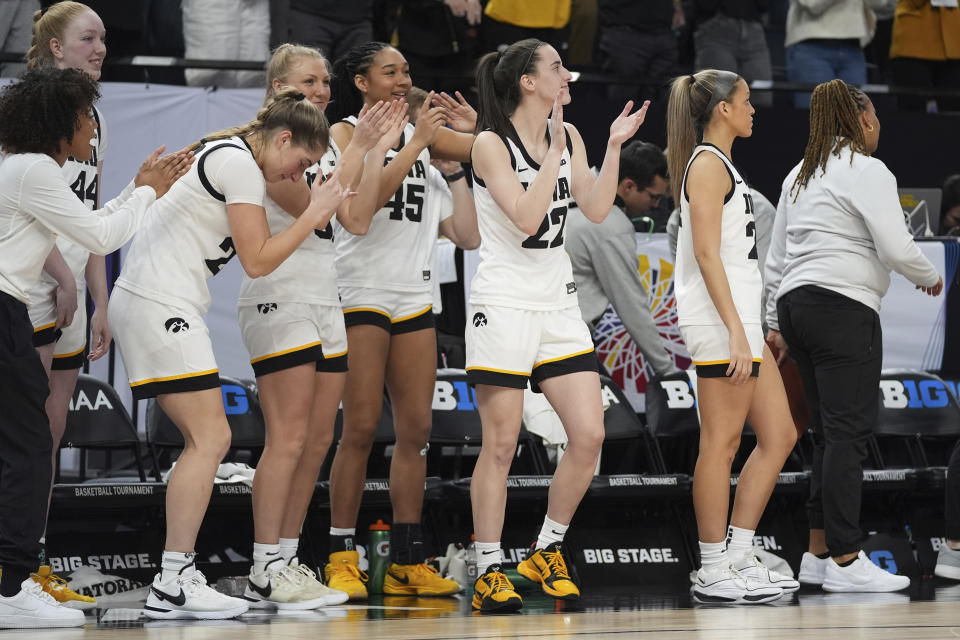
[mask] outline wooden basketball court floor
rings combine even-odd
[[[406,639],[568,638],[575,640],[625,638],[689,640],[747,640],[755,638],[823,639],[919,639],[960,638],[960,584],[929,579],[911,587],[910,592],[887,594],[828,594],[806,588],[773,604],[754,606],[721,607],[692,605],[688,594],[645,593],[625,588],[591,590],[578,604],[563,603],[532,592],[526,593],[524,609],[517,614],[481,615],[471,611],[468,598],[428,598],[372,597],[370,603],[327,608],[311,612],[249,613],[236,620],[194,622],[145,620],[135,602],[89,611],[84,629],[44,631],[45,636],[59,640],[247,640],[266,638],[288,640],[346,639],[351,640]],[[0,639],[38,635],[33,631],[0,631]]]

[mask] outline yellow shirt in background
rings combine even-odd
[[[566,26],[570,18],[571,0],[490,0],[485,9],[485,15],[497,21],[522,27],[535,28],[549,28],[558,29]]]

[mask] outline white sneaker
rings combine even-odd
[[[818,586],[822,586],[824,582],[827,567],[832,561],[830,557],[822,559],[813,554],[808,552],[803,553],[798,579],[800,583]]]
[[[780,588],[784,593],[792,593],[799,589],[800,583],[791,576],[784,575],[771,569],[762,563],[755,554],[750,553],[740,562],[736,563],[734,567],[745,579],[752,580],[758,584]]]
[[[862,549],[854,562],[846,567],[842,567],[830,559],[826,569],[823,590],[831,592],[889,592],[901,590],[910,587],[910,577],[891,574],[870,561]]]
[[[302,581],[304,587],[312,597],[322,599],[322,606],[326,606],[344,604],[350,597],[346,592],[331,588],[323,584],[318,578],[316,573],[307,566],[301,564],[295,559],[289,564],[289,569],[295,573],[295,577]]]
[[[209,586],[201,571],[195,571],[185,575],[180,575],[166,583],[160,581],[162,573],[157,574],[152,584],[144,608],[144,613],[147,617],[157,619],[227,619],[239,616],[248,610],[250,604],[245,600],[224,595]]]
[[[306,575],[284,564],[280,569],[268,569],[258,574],[251,572],[243,596],[252,608],[264,608],[275,607],[279,610],[309,610],[325,605],[325,597],[317,594],[306,582]]]
[[[960,580],[960,550],[956,550],[949,548],[945,543],[939,550],[937,562],[935,569],[934,574],[939,577],[955,580]]]
[[[20,629],[54,627],[75,627],[84,625],[85,617],[82,611],[61,606],[52,596],[44,592],[40,584],[29,577],[21,583],[21,591],[12,597],[0,597],[0,628],[16,628]]]
[[[697,572],[697,579],[693,587],[693,596],[696,601],[705,604],[759,604],[769,602],[780,598],[783,594],[783,590],[778,587],[762,584],[746,578],[729,565],[716,567],[702,568]]]

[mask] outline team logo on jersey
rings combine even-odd
[[[176,333],[185,332],[189,329],[189,325],[183,318],[175,317],[167,319],[164,325],[166,329],[169,333]]]
[[[422,271],[422,276],[424,281],[429,281],[431,277],[431,271],[429,270],[426,270]]]
[[[257,305],[258,312],[265,315],[266,314],[277,309],[277,303],[264,303]]]
[[[474,314],[472,321],[474,326],[477,327],[485,326],[487,324],[487,320],[486,316],[482,313],[479,312]]]
[[[570,282],[566,284],[566,288],[567,294],[571,294],[576,293],[577,289],[576,283],[574,282]]]

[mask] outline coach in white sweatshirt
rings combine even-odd
[[[939,295],[943,280],[918,248],[904,224],[894,176],[881,161],[871,157],[878,145],[880,125],[870,99],[861,90],[838,79],[816,87],[811,99],[811,130],[803,161],[790,172],[784,182],[766,265],[768,339],[797,361],[811,415],[810,427],[815,443],[808,514],[810,525],[809,551],[803,555],[799,580],[832,591],[896,591],[910,586],[907,576],[892,575],[873,564],[861,550],[860,512],[862,467],[867,451],[867,442],[876,420],[882,357],[880,303],[889,286],[891,268],[931,295]]]
[[[144,212],[192,163],[190,154],[176,154],[157,160],[160,150],[150,157],[122,196],[91,213],[72,191],[60,169],[69,156],[85,162],[93,152],[90,143],[97,125],[91,111],[98,96],[96,82],[80,70],[51,68],[27,72],[19,82],[0,91],[0,147],[5,155],[0,163],[0,407],[0,557],[0,629],[81,626],[85,620],[82,612],[61,606],[28,576],[37,569],[52,471],[51,458],[52,442],[44,405],[49,389],[46,373],[32,342],[33,328],[27,313],[28,291],[36,285],[58,234],[93,252],[105,254],[122,246],[135,233]]]

